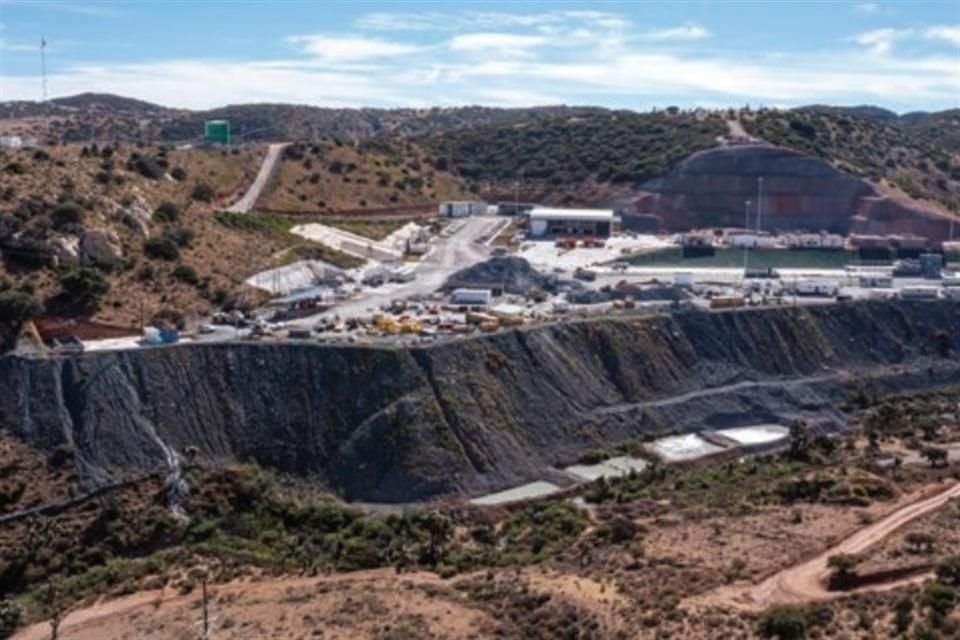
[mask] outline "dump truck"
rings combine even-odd
[[[743,307],[746,303],[743,296],[716,296],[710,299],[710,309],[717,309]]]

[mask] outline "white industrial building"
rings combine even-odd
[[[614,225],[620,221],[614,214],[613,210],[605,209],[571,209],[538,207],[531,210],[529,214],[530,230],[530,235],[534,237],[542,237],[554,235],[583,236],[596,236],[607,237],[613,232]]]
[[[731,230],[725,233],[723,239],[723,244],[736,248],[748,248],[767,249],[774,248],[777,244],[777,238],[769,233],[744,230]]]

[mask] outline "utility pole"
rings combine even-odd
[[[749,210],[751,202],[748,198],[744,204],[745,217],[744,228],[745,232],[749,230]],[[746,278],[748,263],[748,249],[745,241],[744,240],[743,251],[744,278]],[[745,234],[744,238],[746,238]]]
[[[521,168],[518,174],[518,178],[515,185],[515,204],[514,215],[519,215],[519,197],[520,185],[522,181],[523,177],[523,169]]]
[[[757,229],[758,235],[761,230],[761,222],[763,198],[763,178],[762,176],[758,178],[757,214]]]
[[[42,87],[42,102],[47,102],[47,77],[46,72],[45,51],[47,44],[45,37],[41,36],[40,52],[41,54],[41,65]]]

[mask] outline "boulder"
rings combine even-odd
[[[89,265],[113,266],[123,258],[123,254],[119,238],[114,231],[105,229],[93,229],[85,232],[80,240],[80,255],[82,264]]]

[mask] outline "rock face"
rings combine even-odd
[[[630,203],[636,215],[623,218],[625,226],[648,224],[652,217],[668,230],[715,226],[744,226],[745,202],[750,199],[749,225],[755,227],[759,200],[762,228],[769,230],[825,230],[841,234],[866,232],[882,234],[917,233],[934,240],[946,239],[949,232],[949,219],[919,205],[897,202],[882,194],[870,183],[837,170],[821,160],[787,149],[766,145],[743,145],[716,148],[694,154],[679,164],[667,176],[643,184],[643,193]],[[758,180],[763,177],[762,195],[758,196]]]
[[[85,232],[80,240],[80,254],[82,263],[86,265],[93,264],[107,266],[113,266],[123,258],[123,254],[119,238],[113,230],[93,229]]]
[[[570,322],[409,349],[249,343],[179,346],[30,359],[11,356],[0,358],[0,425],[41,448],[73,446],[80,473],[93,483],[164,467],[172,453],[196,446],[204,464],[250,461],[322,482],[350,500],[402,502],[453,493],[480,493],[541,478],[564,482],[553,465],[574,461],[585,449],[615,445],[648,434],[804,418],[817,429],[842,429],[845,420],[832,406],[851,392],[838,368],[872,378],[874,388],[926,386],[960,379],[960,304],[945,301],[925,303],[870,303]]]

